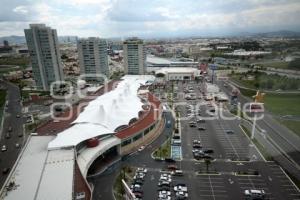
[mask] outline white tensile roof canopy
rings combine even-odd
[[[115,132],[115,129],[122,125],[128,125],[129,121],[134,118],[138,118],[138,114],[142,107],[143,104],[138,96],[137,91],[141,85],[144,85],[148,81],[153,81],[155,76],[140,75],[127,75],[122,78],[123,80],[119,83],[115,89],[107,93],[105,93],[89,103],[79,115],[76,120],[72,122],[73,126],[58,134],[56,138],[48,144],[48,149],[55,149],[57,148],[74,146],[83,141],[100,135],[111,134]]]

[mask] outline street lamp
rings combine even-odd
[[[256,94],[256,95],[253,96],[254,100],[254,103],[250,104],[250,112],[253,112],[254,114],[253,124],[251,134],[251,139],[254,139],[256,123],[257,117],[257,113],[259,112],[263,112],[263,100],[265,93],[262,93],[258,90]]]

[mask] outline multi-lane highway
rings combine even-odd
[[[272,118],[271,114],[266,111],[262,120],[258,120],[257,123],[258,127],[259,127],[267,132],[265,133],[272,138],[286,153],[290,154],[293,159],[294,157],[294,161],[298,163],[299,166],[300,164],[300,138],[288,129],[277,122]],[[224,91],[230,96],[231,95],[232,87],[224,87],[224,82],[222,81],[218,81],[220,82],[217,82],[220,88]],[[251,101],[251,100],[241,95],[239,97],[239,101],[242,107],[245,103],[247,103]]]
[[[3,127],[2,127],[0,144],[1,148],[4,144],[8,150],[0,152],[0,168],[1,172],[0,177],[0,186],[1,188],[9,172],[7,173],[3,173],[3,169],[7,168],[11,169],[21,149],[24,142],[25,138],[23,130],[22,106],[20,100],[21,97],[19,87],[18,87],[11,83],[7,82],[1,80],[0,82],[1,86],[7,89],[6,104],[3,115]],[[8,139],[6,136],[8,132],[10,136]],[[9,131],[9,127],[11,127],[11,131]]]

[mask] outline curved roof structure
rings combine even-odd
[[[151,76],[146,76],[126,75],[116,88],[110,92],[105,93],[89,103],[79,115],[76,120],[72,121],[73,126],[59,133],[55,139],[48,144],[48,149],[53,149],[57,148],[74,146],[83,141],[96,136],[108,134],[112,134],[116,128],[122,125],[127,125],[132,118],[138,118],[138,114],[142,107],[143,104],[138,96],[137,92],[140,86],[145,84],[148,80],[153,81],[155,77]]]

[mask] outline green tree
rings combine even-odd
[[[204,160],[206,165],[206,170],[208,174],[209,171],[209,167],[211,163],[210,159],[206,159]]]

